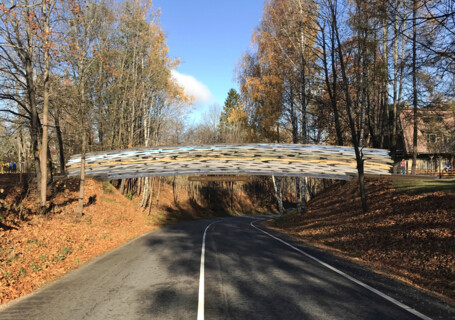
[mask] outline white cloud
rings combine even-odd
[[[175,70],[172,70],[172,75],[175,79],[179,85],[183,87],[186,94],[193,97],[193,101],[195,105],[213,103],[215,99],[210,91],[207,86],[199,81],[194,77],[190,75],[182,74]]]

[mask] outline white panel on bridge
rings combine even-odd
[[[281,176],[303,176],[336,179],[349,179],[357,175],[354,148],[333,146],[288,144],[239,144],[235,145],[210,145],[140,148],[91,153],[86,153],[86,176],[109,180],[152,176],[210,174],[272,175]],[[365,164],[365,174],[374,175],[389,175],[393,162],[390,157],[388,150],[374,149],[363,149]],[[81,161],[80,155],[75,155],[70,158],[67,167],[69,176],[75,176],[80,175]]]

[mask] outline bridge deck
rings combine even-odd
[[[236,145],[208,145],[164,147],[131,149],[91,153],[86,154],[86,175],[108,180],[152,176],[207,174],[236,174],[257,175],[304,176],[337,179],[348,179],[357,174],[354,148],[348,147],[324,146],[320,145],[278,144],[240,144]],[[365,164],[365,174],[388,175],[391,171],[392,161],[387,150],[375,149],[363,149]],[[73,155],[67,165],[69,176],[76,176],[80,174],[81,160],[79,155]]]

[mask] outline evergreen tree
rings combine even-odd
[[[224,107],[221,115],[220,122],[220,126],[221,128],[230,126],[229,125],[229,121],[228,120],[232,113],[232,112],[240,102],[240,96],[235,89],[231,88],[228,93],[228,95],[224,103]]]
[[[228,93],[228,95],[224,103],[223,111],[222,111],[220,119],[220,135],[222,142],[227,142],[230,131],[233,129],[233,122],[231,121],[233,113],[240,108],[241,100],[240,96],[235,89],[231,88]]]

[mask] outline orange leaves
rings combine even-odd
[[[71,12],[75,15],[77,15],[81,13],[81,6],[79,4],[75,4],[71,6]]]
[[[244,122],[247,120],[248,116],[247,114],[240,105],[233,109],[230,115],[227,120],[228,120],[229,123]]]
[[[418,285],[455,299],[455,254],[453,250],[455,246],[455,194],[438,192],[415,195],[394,192],[390,182],[383,180],[366,181],[371,210],[363,215],[357,197],[357,186],[354,181],[342,187],[334,185],[311,201],[308,214],[301,220],[284,223],[284,229],[297,234],[303,239],[318,245],[328,245],[335,250],[341,250],[345,255],[359,257],[363,260],[372,263],[386,273],[405,278]]]
[[[0,303],[4,303],[37,289],[43,284],[56,278],[90,259],[103,253],[152,228],[146,224],[148,220],[133,207],[130,201],[121,196],[116,189],[113,194],[104,194],[101,183],[91,180],[87,181],[87,191],[86,198],[96,194],[99,201],[87,208],[85,217],[76,219],[73,214],[75,203],[68,200],[77,199],[77,180],[68,180],[63,182],[66,187],[53,200],[57,209],[56,215],[51,213],[47,216],[31,216],[28,222],[17,223],[19,229],[6,231],[0,230],[0,281]],[[126,208],[119,214],[111,214],[118,211],[118,207]],[[106,224],[107,219],[112,223]],[[109,199],[105,201],[100,199]]]

